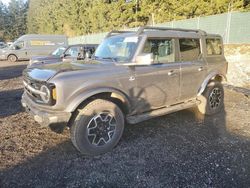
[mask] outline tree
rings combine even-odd
[[[154,23],[160,23],[175,20],[191,18],[227,12],[229,6],[234,11],[238,10],[242,11],[247,9],[250,10],[249,0],[189,0],[191,1],[181,0],[178,1],[172,0],[104,0],[30,0],[29,7],[28,31],[34,33],[50,33],[65,34],[69,36],[73,36],[99,32],[109,31],[113,29],[117,29],[140,26],[148,24],[152,24],[152,18],[154,18]]]
[[[3,41],[4,40],[5,28],[6,20],[6,16],[7,14],[5,5],[0,1],[0,41]]]

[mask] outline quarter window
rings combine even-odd
[[[206,40],[207,54],[210,55],[221,55],[222,53],[222,43],[220,39],[218,38],[207,38]]]
[[[200,44],[199,39],[193,39],[181,38],[183,39],[179,39],[180,48],[181,60],[184,61],[193,61],[198,59],[200,54]]]
[[[152,53],[154,58],[154,61],[160,63],[164,63],[173,62],[175,61],[174,48],[174,39],[148,39],[145,44],[143,51],[143,53]]]

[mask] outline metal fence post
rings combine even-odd
[[[231,20],[232,12],[230,12],[232,11],[228,12],[227,18],[227,22],[226,31],[227,31],[226,34],[226,42],[228,45],[230,38],[230,34]]]
[[[197,29],[201,28],[200,27],[200,17],[201,16],[197,17]]]

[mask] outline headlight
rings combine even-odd
[[[30,59],[29,64],[31,65],[37,63],[41,62],[38,60],[36,60]]]
[[[51,99],[51,95],[50,90],[47,86],[43,85],[42,85],[40,89],[40,91],[44,94],[40,94],[40,96],[44,103],[49,103]]]

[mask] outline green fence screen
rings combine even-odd
[[[230,12],[222,14],[203,17],[199,17],[191,19],[174,21],[165,23],[157,24],[154,26],[159,26],[176,28],[199,29],[206,31],[207,33],[220,34],[223,38],[225,44],[231,44],[250,43],[250,12]],[[81,43],[88,44],[92,43],[95,44],[99,44],[107,33],[97,33],[99,34],[94,34],[75,37],[69,38],[69,44],[76,44]]]

